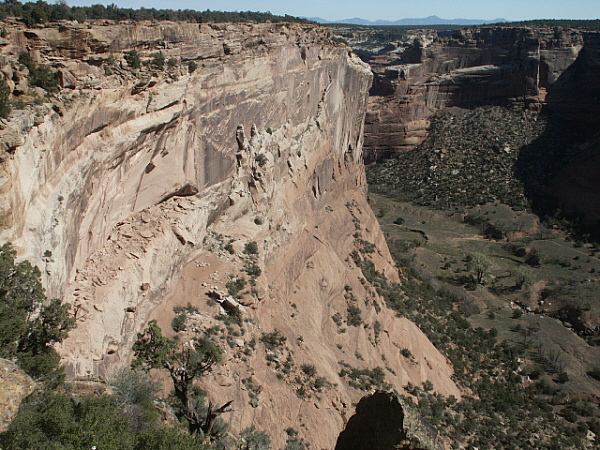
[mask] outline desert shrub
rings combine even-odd
[[[54,72],[47,66],[41,65],[42,66],[37,66],[30,53],[24,51],[19,53],[18,61],[28,69],[30,74],[30,81],[31,85],[43,88],[48,91],[55,91],[58,87],[58,81]]]
[[[162,426],[160,427],[155,427],[138,435],[135,450],[144,450],[148,449],[161,450],[187,450],[191,449],[202,450],[208,450],[214,447],[204,443],[204,437],[189,434],[177,429]]]
[[[261,167],[264,167],[266,164],[267,163],[267,159],[265,155],[261,153],[262,154],[258,154],[255,158],[256,163]]]
[[[15,264],[16,253],[8,243],[0,248],[0,357],[11,359],[15,358],[20,366],[34,378],[39,379],[53,375],[59,375],[60,371],[58,366],[59,358],[53,347],[55,343],[61,342],[75,325],[75,320],[69,312],[70,304],[62,304],[57,298],[47,301],[41,282],[39,269],[26,261]]]
[[[405,348],[403,348],[400,353],[401,353],[402,356],[408,359],[412,359],[413,358],[413,354],[412,353],[409,349]]]
[[[134,49],[125,53],[124,58],[127,63],[131,68],[135,69],[139,69],[141,66],[141,59],[139,53]]]
[[[315,367],[314,365],[304,364],[300,366],[303,373],[310,377],[314,377],[315,376],[317,372]]]
[[[36,65],[34,60],[30,53],[26,51],[23,51],[19,53],[18,58],[18,62],[27,68],[30,72],[34,70]]]
[[[258,245],[255,241],[251,241],[251,242],[245,244],[244,249],[244,254],[251,255],[257,255],[258,253]]]
[[[235,251],[232,244],[235,241],[231,240],[224,246],[224,248],[229,254],[233,255],[235,252]]]
[[[264,431],[258,431],[253,424],[251,427],[245,429],[241,432],[239,437],[237,449],[242,450],[270,450],[270,436]]]
[[[9,116],[11,109],[9,101],[10,90],[4,79],[0,79],[0,118],[6,118]]]
[[[600,367],[595,367],[595,368],[587,372],[587,375],[599,381],[600,381]]]
[[[0,443],[4,449],[47,448],[90,448],[94,445],[100,448],[114,449],[123,448],[133,448],[135,442],[127,419],[119,411],[112,398],[101,396],[85,396],[80,402],[76,402],[65,394],[50,392],[36,393],[24,401],[18,413],[6,433],[0,435]]]
[[[527,264],[534,267],[538,267],[540,264],[540,255],[538,250],[534,248],[527,253],[525,260]]]
[[[563,384],[569,381],[569,377],[567,373],[566,372],[562,372],[558,374],[557,379],[557,383]]]
[[[173,319],[171,323],[171,328],[176,332],[186,331],[186,326],[187,314],[184,312],[181,313],[176,315]]]
[[[185,331],[187,319],[189,314],[193,314],[198,313],[198,309],[192,305],[188,302],[187,307],[179,306],[175,306],[173,309],[176,315],[172,321],[171,325],[173,330],[177,332]]]
[[[154,68],[159,70],[163,70],[166,62],[164,54],[160,51],[154,55],[152,60],[151,61],[151,66]]]
[[[143,371],[124,368],[115,375],[111,381],[114,399],[130,422],[132,430],[139,432],[145,431],[158,419],[159,415],[157,411],[154,407],[154,401],[159,390],[158,386],[152,379],[148,373]]]
[[[284,346],[287,340],[287,338],[280,333],[276,328],[273,332],[269,333],[263,333],[260,339],[263,343],[267,349],[272,350]]]
[[[353,305],[349,305],[347,311],[348,315],[347,316],[347,321],[348,325],[353,326],[359,326],[363,323],[361,315],[361,309]]]
[[[152,449],[161,450],[187,450],[191,448],[202,450],[209,450],[209,446],[202,443],[201,439],[176,429],[166,427],[157,422],[158,413],[152,408],[152,414],[144,416],[142,427],[139,422],[140,418],[129,409],[131,405],[145,404],[155,391],[155,388],[148,388],[148,382],[143,380],[140,386],[139,372],[132,378],[128,374],[117,383],[118,389],[115,396],[89,395],[76,400],[65,393],[46,391],[36,392],[23,401],[17,415],[6,432],[0,435],[0,447],[6,450],[37,449],[83,449],[92,447],[116,450],[126,448],[136,450]]]
[[[48,91],[53,91],[58,89],[58,81],[55,74],[48,66],[40,65],[31,72],[31,76],[30,81],[32,85],[42,88]]]
[[[385,373],[383,369],[379,367],[372,369],[357,369],[342,361],[339,363],[343,367],[339,374],[342,378],[347,377],[349,380],[349,385],[357,390],[368,391],[373,388],[378,389],[387,389],[391,386],[385,381]]]
[[[244,277],[238,278],[237,277],[231,279],[226,283],[226,287],[228,291],[229,294],[234,297],[237,297],[238,293],[240,293],[245,287],[247,283],[246,279]]]
[[[261,275],[262,271],[260,267],[255,263],[250,261],[247,261],[244,266],[244,272],[245,272],[251,277],[252,281],[259,277]]]
[[[298,432],[292,428],[288,428],[285,430],[287,435],[286,445],[284,450],[305,450],[308,446],[303,439],[298,436]]]

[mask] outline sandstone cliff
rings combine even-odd
[[[388,386],[400,391],[410,381],[417,386],[429,379],[441,394],[460,396],[446,361],[413,323],[395,318],[349,256],[363,245],[374,244],[367,257],[392,281],[399,280],[379,227],[367,203],[362,153],[362,130],[371,73],[346,47],[333,45],[325,28],[297,25],[205,25],[172,23],[117,25],[106,22],[89,27],[67,24],[29,30],[12,27],[3,45],[4,74],[10,73],[12,95],[35,99],[36,90],[23,91],[23,71],[14,60],[19,51],[28,50],[39,63],[51,64],[61,78],[61,91],[18,110],[2,126],[2,240],[12,241],[21,255],[42,267],[48,293],[72,304],[78,325],[59,350],[72,375],[109,374],[114,368],[128,364],[136,334],[154,317],[165,331],[170,328],[173,305],[197,307],[190,328],[201,331],[214,327],[219,307],[207,301],[209,292],[226,291],[225,283],[252,267],[257,283],[242,299],[242,336],[223,335],[228,357],[206,384],[210,397],[218,401],[234,399],[235,411],[229,416],[234,432],[254,423],[270,432],[276,446],[283,446],[286,426],[295,428],[318,448],[331,448],[363,393],[340,375],[342,367],[369,369],[384,367]],[[327,381],[324,388],[299,395],[300,366],[312,366]],[[270,356],[254,341],[276,330],[287,339],[287,345]],[[342,328],[332,316],[346,317],[352,307],[360,311],[361,324]],[[137,70],[126,63],[125,52],[135,49],[150,64]],[[165,70],[152,62],[160,50],[169,63]],[[250,258],[242,251],[249,242],[257,242],[257,254]],[[294,360],[287,374],[277,370],[286,358]],[[414,355],[409,360],[400,353],[407,349]]]
[[[547,102],[556,106],[559,91],[565,94],[563,74],[577,61],[583,48],[593,52],[597,38],[595,33],[586,33],[579,30],[540,28],[483,27],[432,36],[432,30],[412,31],[402,39],[396,39],[376,53],[363,56],[371,65],[375,73],[365,130],[365,149],[367,162],[398,152],[410,150],[426,139],[430,116],[438,110],[451,106],[470,107],[485,105],[515,106],[539,111]]]

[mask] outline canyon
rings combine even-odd
[[[599,387],[595,373],[600,329],[598,295],[598,206],[595,200],[598,187],[598,88],[600,81],[598,58],[598,32],[537,25],[448,30],[367,29],[359,27],[334,27],[336,34],[346,40],[373,69],[375,74],[365,126],[365,157],[371,202],[395,259],[418,279],[458,297],[472,327],[481,327],[520,347],[518,373],[534,386],[553,382],[553,394],[536,399],[553,405],[554,417],[564,417],[577,401],[597,403]],[[438,333],[451,329],[411,312],[407,313],[441,350],[446,345]],[[436,422],[430,404],[437,401],[424,394],[425,406],[419,409],[449,434],[461,428],[462,413]],[[490,395],[484,382],[473,393],[483,401],[472,408],[498,415],[498,408],[488,406],[502,401],[502,394]],[[478,256],[483,255],[489,279],[472,284],[466,272]],[[485,438],[481,427],[471,445],[509,448],[512,444]],[[518,446],[548,447],[542,440],[528,441],[531,431],[523,431]],[[563,427],[549,415],[536,429],[539,437],[544,435],[543,427]],[[575,448],[592,444],[583,433],[576,443],[561,444]],[[468,380],[459,383],[474,385],[480,382],[475,364]],[[512,423],[511,432],[519,435],[519,424],[507,415],[501,420]],[[488,436],[501,436],[505,430],[490,424]],[[468,345],[469,340],[456,337],[451,340],[458,345]],[[550,352],[558,363],[553,365],[542,354]],[[461,357],[452,358],[457,375]],[[502,364],[489,354],[491,364],[499,368]],[[471,354],[476,359],[486,352],[482,349]],[[527,270],[528,281],[516,279]],[[568,435],[568,426],[554,435]],[[580,420],[574,415],[568,417],[572,424]],[[434,308],[428,303],[421,314]],[[441,351],[450,356],[452,348]],[[475,419],[479,427],[486,421]],[[565,373],[559,378],[550,374]]]
[[[437,112],[454,107],[470,110],[484,106],[500,106],[515,111],[542,112],[549,121],[546,130],[530,138],[531,158],[537,160],[547,159],[546,167],[538,167],[537,179],[530,182],[539,197],[551,198],[561,209],[580,215],[587,224],[595,226],[600,223],[599,208],[594,192],[598,189],[597,175],[600,170],[597,159],[599,74],[598,68],[600,35],[597,31],[557,27],[484,27],[456,30],[398,29],[333,26],[334,32],[349,43],[372,68],[375,78],[371,89],[365,125],[365,160],[367,164],[414,150],[428,138],[432,117]],[[544,204],[537,212],[543,214],[548,207]]]
[[[2,68],[10,92],[25,103],[2,122],[1,239],[12,242],[20,257],[39,266],[48,297],[59,297],[70,304],[78,324],[58,349],[67,372],[73,380],[111,376],[131,361],[133,342],[151,318],[168,334],[176,306],[195,308],[188,330],[200,333],[217,326],[226,312],[208,296],[222,297],[230,281],[242,278],[251,263],[253,288],[239,297],[240,323],[235,340],[225,331],[219,336],[225,352],[224,362],[202,383],[212,401],[234,400],[235,409],[226,417],[235,433],[253,424],[268,432],[277,448],[285,444],[285,428],[299,429],[299,436],[318,448],[331,448],[364,393],[344,380],[340,367],[385,370],[386,387],[400,391],[408,382],[418,385],[430,380],[440,394],[460,397],[449,363],[411,321],[397,319],[349,256],[366,245],[365,257],[391,281],[401,281],[376,219],[366,200],[366,183],[362,155],[364,116],[372,77],[369,67],[343,46],[335,43],[329,30],[314,25],[270,24],[113,23],[101,20],[93,24],[60,23],[28,29],[17,23],[8,24],[2,43]],[[27,73],[16,57],[26,50],[36,63],[50,66],[59,79],[59,90],[51,95],[27,85]],[[253,346],[269,333],[280,333],[288,344],[271,355]],[[303,367],[313,367],[325,384],[317,390],[297,385]],[[141,69],[127,63],[132,50],[142,58]],[[279,367],[286,356],[293,363],[284,375]],[[251,260],[245,251],[248,244],[256,246]],[[154,63],[158,54],[167,62],[166,68]],[[189,331],[180,333],[183,339],[191,339]]]
[[[359,437],[387,448],[438,448],[451,443],[394,393],[416,397],[415,386],[452,403],[473,392],[459,384],[450,360],[407,315],[400,316],[383,286],[392,286],[399,304],[415,302],[399,286],[423,285],[394,262],[380,224],[369,203],[365,164],[381,164],[390,157],[415,153],[436,136],[432,123],[439,112],[458,122],[481,106],[498,107],[529,120],[531,114],[545,114],[567,124],[570,149],[532,155],[533,161],[553,161],[539,185],[567,210],[579,211],[591,225],[597,222],[598,139],[599,33],[557,28],[487,27],[446,32],[431,30],[396,31],[283,23],[243,24],[89,21],[84,24],[65,21],[28,28],[16,21],[6,20],[0,44],[0,69],[15,105],[9,117],[0,121],[0,240],[12,243],[19,257],[39,266],[47,294],[70,304],[78,325],[57,348],[71,383],[108,385],[133,360],[133,344],[151,320],[167,334],[192,347],[198,336],[212,336],[223,350],[223,359],[200,383],[214,405],[232,401],[233,408],[223,415],[234,435],[253,425],[269,434],[274,448],[283,448],[292,435],[316,448],[357,448]],[[30,74],[18,58],[24,52],[54,72],[59,87],[46,91],[29,83]],[[416,241],[429,238],[426,223],[440,221],[440,213],[418,211],[409,231]],[[171,388],[165,373],[153,371],[165,395]],[[451,309],[481,300],[471,293]],[[530,228],[509,238],[539,231],[539,220]],[[586,381],[586,395],[595,393],[595,381]],[[578,376],[585,377],[585,365],[578,365]],[[498,152],[511,153],[498,143]]]

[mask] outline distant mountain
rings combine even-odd
[[[394,21],[380,20],[374,21],[358,18],[346,19],[334,21],[330,21],[317,17],[308,18],[308,19],[322,24],[335,23],[346,24],[382,26],[389,25],[421,26],[438,25],[479,25],[503,22],[508,20],[501,18],[490,20],[466,19],[443,19],[437,16],[430,16],[425,18],[407,18]]]

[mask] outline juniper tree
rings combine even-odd
[[[201,378],[211,371],[213,367],[221,361],[222,351],[220,347],[207,336],[202,336],[183,344],[176,339],[163,336],[162,331],[154,319],[143,332],[138,334],[138,338],[133,347],[135,357],[132,362],[132,369],[140,367],[146,370],[154,368],[164,368],[168,371],[172,381],[176,397],[180,404],[180,413],[187,420],[190,433],[194,434],[198,433],[210,436],[214,433],[214,427],[217,417],[226,411],[232,400],[217,408],[211,401],[204,412],[204,392],[194,385],[194,380]]]

